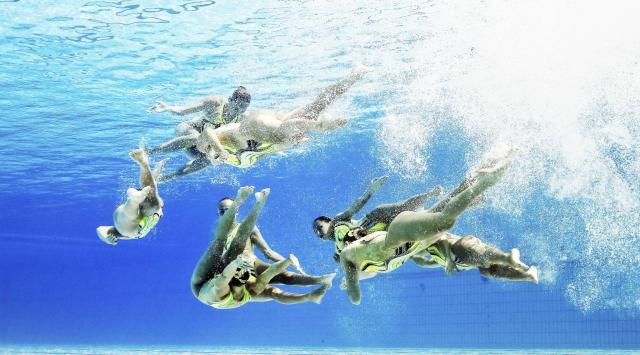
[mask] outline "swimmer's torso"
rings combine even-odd
[[[349,261],[354,265],[359,272],[372,272],[379,273],[390,272],[398,268],[412,256],[426,249],[429,245],[422,241],[405,243],[392,249],[386,246],[386,231],[379,231],[366,236],[348,245],[341,254],[341,258],[345,257]]]
[[[117,230],[121,235],[132,238],[143,238],[152,230],[159,221],[162,216],[162,209],[157,210],[155,213],[149,216],[143,216],[140,212],[137,216],[132,216],[126,213],[125,205],[123,204],[116,209],[113,216],[115,226]]]

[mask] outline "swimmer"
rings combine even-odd
[[[239,122],[225,125],[215,129],[211,127],[205,127],[198,140],[197,147],[199,151],[207,155],[212,162],[231,164],[240,167],[248,167],[253,165],[259,158],[280,151],[289,146],[303,142],[309,139],[307,133],[315,131],[326,132],[334,130],[345,125],[348,121],[343,118],[336,118],[323,113],[330,104],[344,94],[348,89],[365,75],[370,69],[364,66],[356,66],[345,78],[326,88],[322,92],[315,100],[305,106],[290,112],[277,112],[270,110],[260,110],[245,114]]]
[[[236,197],[227,208],[226,203],[215,233],[215,238],[196,266],[191,281],[192,291],[198,300],[215,308],[222,309],[237,308],[250,301],[261,302],[273,300],[285,304],[308,302],[320,303],[324,295],[329,288],[335,274],[320,276],[314,276],[290,273],[284,269],[292,265],[300,265],[293,254],[271,265],[257,261],[251,246],[251,236],[255,234],[255,224],[270,191],[265,189],[255,194],[256,202],[250,213],[240,225],[236,224],[236,216],[239,208],[253,191],[253,187],[241,187]],[[275,283],[305,286],[313,285],[321,286],[306,294],[289,293],[272,286]]]
[[[244,252],[252,252],[254,246],[268,259],[274,262],[279,262],[284,260],[285,258],[278,253],[271,249],[269,245],[264,238],[257,226],[253,230]],[[224,214],[233,204],[234,200],[229,197],[223,197],[218,203],[218,214],[221,219]],[[228,247],[237,232],[237,229],[239,225],[236,220],[237,213],[233,215],[233,222],[229,236],[226,243]],[[302,285],[306,285],[307,280],[321,280],[313,277],[306,277],[308,278],[303,278],[291,284]],[[296,259],[292,261],[292,266],[301,274],[306,274]],[[295,279],[297,274],[286,275],[282,274],[287,278]],[[255,262],[264,264],[259,259]],[[315,281],[310,284],[316,284]]]
[[[217,96],[209,96],[187,105],[181,106],[172,106],[158,100],[154,106],[146,110],[150,113],[168,112],[175,115],[182,116],[201,112],[201,116],[181,123],[176,127],[177,137],[157,147],[148,149],[149,155],[185,150],[192,158],[187,164],[170,174],[164,175],[158,181],[163,182],[199,171],[210,165],[209,158],[196,149],[196,143],[205,126],[209,125],[215,129],[224,125],[237,122],[250,104],[251,96],[245,87],[239,86],[228,99]]]
[[[414,211],[423,206],[431,198],[438,196],[442,193],[442,187],[437,187],[428,192],[415,195],[403,201],[391,204],[384,204],[378,206],[368,213],[360,220],[353,220],[353,218],[366,204],[369,200],[380,188],[388,180],[388,176],[382,176],[373,179],[365,193],[355,201],[351,207],[332,218],[327,216],[319,216],[313,221],[312,225],[315,235],[324,240],[334,241],[336,252],[333,258],[337,260],[342,249],[349,243],[374,232],[387,230],[388,227],[392,220],[402,212],[407,211]]]
[[[438,213],[428,210],[419,212],[405,211],[396,216],[391,222],[386,231],[374,232],[348,244],[339,255],[340,262],[345,272],[346,286],[348,295],[352,303],[359,304],[361,300],[361,293],[359,282],[362,276],[371,277],[380,272],[390,272],[401,266],[407,259],[424,250],[441,239],[449,229],[453,227],[457,219],[474,201],[490,187],[497,183],[504,174],[511,162],[509,155],[494,160],[490,165],[480,168],[466,184],[466,188],[447,200]]]
[[[530,281],[537,284],[539,280],[537,267],[533,266],[529,267],[520,261],[520,253],[518,249],[513,248],[509,254],[497,248],[486,244],[479,239],[473,236],[460,237],[450,233],[446,233],[440,240],[410,258],[416,264],[425,268],[432,268],[443,267],[449,276],[459,271],[477,268],[483,276],[489,278],[502,279],[512,281]]]
[[[162,216],[163,201],[160,197],[157,188],[157,179],[161,172],[166,159],[159,162],[153,172],[150,169],[148,156],[145,152],[143,144],[141,142],[141,148],[129,154],[132,159],[140,166],[140,181],[141,189],[137,190],[133,188],[127,189],[127,199],[125,203],[117,207],[113,215],[114,226],[101,226],[96,229],[99,238],[107,244],[115,245],[119,239],[139,239],[145,237],[158,222]]]

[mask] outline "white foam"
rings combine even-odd
[[[384,132],[392,132],[383,140],[388,155],[381,159],[406,176],[427,171],[426,153],[414,148],[418,138],[428,141],[435,131],[430,113],[447,112],[450,121],[461,127],[466,136],[464,143],[469,144],[468,161],[475,162],[496,140],[521,147],[521,151],[505,179],[489,195],[491,205],[514,217],[542,208],[535,215],[546,217],[527,239],[515,237],[528,243],[530,255],[523,255],[528,260],[540,259],[542,282],[559,282],[572,302],[585,310],[601,308],[638,309],[640,289],[634,286],[639,281],[640,227],[638,223],[640,163],[638,142],[640,101],[638,25],[634,16],[640,9],[638,2],[618,2],[611,4],[573,1],[558,3],[491,2],[476,6],[465,3],[436,4],[428,10],[430,22],[422,28],[416,27],[427,39],[412,48],[409,72],[414,73],[406,86],[397,86],[396,95],[405,93],[408,101],[404,108],[390,108],[390,118],[383,120]],[[563,257],[572,262],[577,271],[559,279]],[[563,220],[573,213],[573,217],[563,231]],[[421,111],[423,119],[409,119]],[[409,155],[408,163],[399,158]],[[562,251],[554,250],[554,246],[563,246]]]

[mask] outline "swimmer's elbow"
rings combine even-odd
[[[352,304],[356,305],[360,305],[361,301],[361,295],[358,289],[354,292],[349,292],[349,298]]]

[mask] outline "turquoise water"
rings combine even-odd
[[[0,111],[0,155],[0,300],[0,344],[6,352],[200,351],[205,352],[330,352],[387,350],[453,352],[468,349],[583,353],[587,349],[638,349],[640,345],[640,223],[640,120],[640,45],[636,3],[565,2],[558,4],[496,2],[446,2],[208,1],[131,1],[0,1]],[[252,303],[236,310],[220,311],[201,304],[191,294],[189,282],[193,267],[209,242],[216,219],[216,202],[245,184],[273,189],[258,224],[268,243],[281,254],[294,253],[308,272],[316,274],[338,271],[331,244],[318,240],[309,226],[319,214],[336,215],[363,192],[372,178],[386,174],[391,178],[364,209],[399,200],[441,184],[448,192],[489,152],[508,144],[521,150],[503,180],[488,192],[485,202],[462,215],[452,232],[475,235],[506,250],[519,246],[524,261],[540,268],[541,284],[490,282],[471,270],[448,278],[441,269],[427,270],[408,264],[395,272],[362,282],[363,304],[354,307],[335,283],[321,304]],[[182,117],[144,112],[156,99],[179,105],[206,95],[227,96],[240,84],[252,92],[251,110],[265,108],[288,111],[307,103],[323,88],[344,76],[355,63],[365,63],[374,70],[328,110],[350,120],[347,126],[329,134],[314,134],[311,141],[243,170],[219,166],[160,186],[166,215],[149,237],[109,247],[98,240],[94,228],[111,222],[113,209],[124,200],[124,190],[137,184],[137,169],[126,155],[143,138],[152,146],[170,139]],[[174,153],[166,169],[178,168],[188,157]]]

